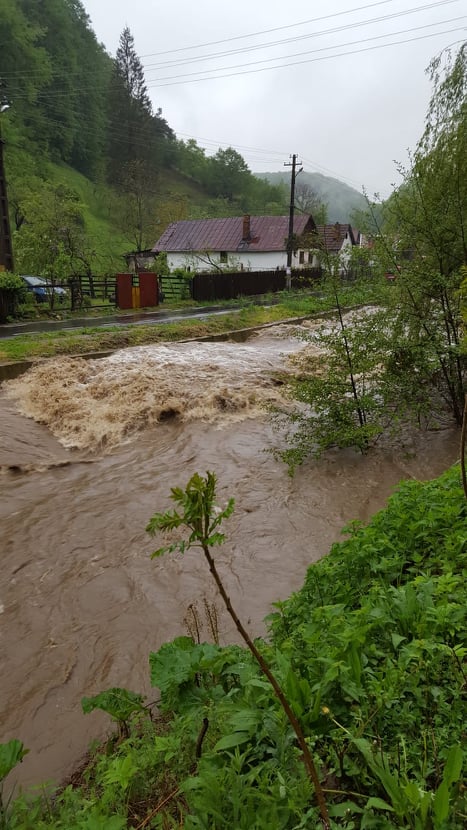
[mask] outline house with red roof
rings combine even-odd
[[[245,215],[238,217],[178,221],[170,224],[156,243],[152,252],[154,256],[162,252],[166,252],[168,265],[171,271],[177,268],[185,268],[194,272],[233,269],[258,271],[263,270],[286,269],[289,216],[255,216]],[[317,228],[311,215],[302,214],[294,216],[294,249],[292,257],[292,268],[309,267],[311,239]]]
[[[321,266],[326,269],[329,264],[331,258],[339,257],[339,271],[344,272],[349,262],[352,249],[352,247],[360,244],[360,232],[353,228],[350,224],[340,223],[333,223],[335,224],[318,225],[314,237],[314,254],[312,262],[313,267]]]

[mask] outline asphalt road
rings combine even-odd
[[[169,323],[188,318],[213,316],[239,312],[245,306],[210,306],[166,311],[142,312],[137,314],[113,315],[107,315],[103,317],[86,317],[63,320],[31,321],[0,325],[0,339],[9,338],[28,333],[41,332],[49,332],[79,328],[101,328],[119,326]],[[274,304],[273,301],[269,301],[268,305]],[[255,305],[264,304],[256,301]]]

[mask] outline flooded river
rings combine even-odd
[[[290,480],[284,465],[267,452],[280,438],[273,434],[263,404],[280,399],[281,387],[274,381],[273,370],[287,368],[287,355],[303,348],[303,343],[276,326],[244,344],[226,343],[179,344],[126,349],[100,361],[61,359],[42,364],[0,389],[0,481],[1,499],[0,644],[2,659],[0,706],[0,742],[18,736],[30,750],[16,776],[23,785],[64,777],[79,759],[92,739],[101,735],[108,722],[104,715],[82,715],[80,699],[116,684],[155,696],[148,683],[148,653],[169,639],[186,633],[184,619],[189,603],[216,603],[221,643],[236,640],[234,627],[219,603],[203,562],[195,551],[151,562],[150,555],[156,544],[143,530],[152,514],[168,506],[170,486],[185,484],[192,472],[216,471],[221,501],[234,495],[237,509],[226,526],[227,542],[216,554],[233,602],[255,636],[264,632],[263,619],[273,603],[301,586],[308,564],[325,554],[345,523],[354,518],[369,519],[403,477],[435,477],[458,457],[456,433],[427,434],[411,439],[403,450],[379,450],[366,459],[352,452],[331,453],[319,462],[310,461]]]

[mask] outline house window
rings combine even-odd
[[[226,251],[221,251],[220,254],[220,262],[226,264],[227,264],[228,259],[228,255]]]
[[[305,260],[305,253],[303,250],[299,252],[299,264],[304,264]]]

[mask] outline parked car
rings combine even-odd
[[[64,289],[57,286],[53,286],[43,278],[37,276],[27,275],[22,275],[22,278],[25,283],[28,292],[32,293],[36,302],[40,303],[49,302],[53,292],[53,294],[59,302],[64,302],[68,296],[68,292]]]

